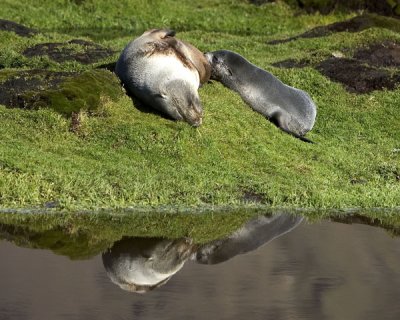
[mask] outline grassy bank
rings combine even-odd
[[[278,130],[260,115],[250,110],[238,96],[218,83],[207,84],[199,90],[205,113],[203,125],[196,130],[185,123],[171,121],[156,114],[144,112],[134,106],[131,99],[118,89],[116,94],[99,90],[90,107],[74,94],[74,107],[81,102],[82,108],[76,115],[57,109],[57,105],[19,108],[0,106],[0,208],[26,208],[52,206],[68,210],[154,206],[250,205],[254,203],[275,207],[297,208],[400,207],[400,88],[377,90],[364,94],[349,92],[342,84],[334,82],[319,72],[314,66],[333,55],[351,58],[358,48],[384,41],[400,42],[398,21],[387,18],[386,22],[355,32],[332,32],[321,37],[301,38],[289,42],[272,45],[268,41],[293,37],[314,27],[350,19],[352,14],[334,13],[327,15],[297,15],[283,2],[255,7],[245,1],[204,1],[195,5],[188,1],[121,1],[116,4],[106,1],[6,1],[0,4],[1,18],[17,22],[36,30],[32,37],[24,37],[9,31],[0,31],[0,84],[4,84],[16,71],[38,69],[59,72],[83,72],[115,61],[126,43],[149,28],[166,27],[176,29],[178,37],[192,43],[205,52],[224,48],[238,52],[254,63],[270,71],[286,83],[309,92],[319,108],[315,127],[307,136],[317,144],[303,143]],[[80,53],[86,46],[80,46],[71,39],[91,41],[107,49],[109,54],[89,63],[82,63],[76,60],[55,61],[48,55],[27,56],[26,49],[45,43],[63,43],[69,56]],[[311,63],[303,68],[283,69],[272,65],[286,59],[307,60]],[[391,74],[398,72],[391,66],[385,66],[384,70]],[[83,84],[79,93],[85,95],[87,85]]]

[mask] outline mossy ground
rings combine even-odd
[[[397,20],[391,19],[384,27],[376,26],[357,32],[339,32],[316,38],[300,38],[290,42],[274,45],[266,44],[272,40],[293,37],[314,27],[349,19],[353,14],[337,12],[326,15],[294,15],[295,11],[283,2],[255,6],[246,1],[204,1],[194,4],[188,1],[57,1],[6,1],[0,4],[1,18],[15,21],[40,31],[31,37],[21,37],[10,31],[0,31],[0,62],[3,74],[18,70],[43,69],[54,71],[83,72],[104,64],[115,62],[119,53],[130,40],[149,28],[164,27],[175,29],[178,37],[192,43],[204,51],[227,49],[238,52],[254,63],[274,74],[286,83],[309,92],[319,108],[315,128],[307,136],[317,144],[306,144],[280,131],[246,105],[239,96],[215,82],[199,89],[205,112],[203,125],[196,130],[185,123],[171,121],[153,113],[146,113],[134,107],[131,99],[124,95],[112,100],[106,92],[97,107],[102,111],[92,116],[83,102],[78,127],[71,131],[72,118],[45,106],[36,110],[12,109],[0,105],[0,208],[23,208],[42,207],[51,202],[60,209],[71,210],[144,206],[177,206],[190,207],[235,205],[252,206],[252,200],[269,207],[297,208],[400,207],[400,112],[400,89],[358,95],[347,91],[342,85],[331,81],[312,67],[297,69],[280,69],[271,65],[286,59],[302,60],[310,57],[316,63],[339,51],[349,55],[360,47],[388,40],[400,43]],[[25,57],[22,52],[40,43],[66,42],[78,38],[88,41],[94,41],[116,53],[89,65],[75,61],[56,62],[48,56]],[[86,84],[71,92],[90,90]]]

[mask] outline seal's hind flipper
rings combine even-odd
[[[154,38],[152,39],[163,39],[171,37],[174,37],[176,33],[175,30],[165,29],[154,29],[147,31],[143,34],[146,35],[152,35],[150,36]]]
[[[281,110],[277,110],[269,116],[268,120],[283,131],[304,142],[310,143],[314,144],[314,142],[308,139],[303,136],[296,133],[292,131],[287,128],[287,122]]]
[[[176,31],[174,30],[170,30],[169,29],[165,30],[166,32],[164,38],[167,37],[174,37],[176,35]]]
[[[314,144],[316,143],[314,142],[313,141],[309,139],[290,131],[289,130],[282,127],[279,127],[281,130],[298,139],[304,142]]]
[[[315,144],[315,142],[309,139],[302,136],[294,136],[304,142],[308,143]]]

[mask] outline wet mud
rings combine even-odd
[[[359,32],[372,27],[380,27],[394,30],[395,31],[400,31],[400,21],[396,19],[371,15],[361,15],[348,20],[342,21],[327,25],[323,26],[318,26],[299,35],[292,37],[284,39],[278,39],[267,42],[267,44],[274,45],[293,41],[304,38],[316,38],[328,36],[334,33],[343,32],[350,32],[352,33]]]
[[[360,94],[367,93],[376,90],[394,90],[400,83],[400,72],[397,70],[400,65],[400,44],[390,41],[384,41],[356,51],[352,58],[330,57],[315,65],[307,60],[302,60],[298,61],[293,59],[283,60],[272,65],[281,68],[300,68],[310,66],[314,67],[322,74],[326,76],[333,81],[341,83],[344,85],[347,91]]]
[[[6,78],[8,79],[1,83],[0,84],[0,104],[4,105],[10,108],[26,108],[28,104],[25,94],[29,92],[43,92],[49,89],[55,88],[67,78],[71,77],[77,73],[70,72],[58,72],[43,70],[28,70],[22,71],[14,72]]]
[[[304,12],[309,13],[313,13],[318,12],[325,15],[335,11],[342,11],[346,12],[353,11],[366,11],[371,13],[375,13],[386,16],[400,17],[400,2],[396,0],[341,0],[285,0],[291,7],[297,7],[299,10],[298,15]],[[249,0],[248,2],[257,6],[272,2],[276,2],[276,0]]]
[[[32,110],[36,110],[40,108],[50,108],[64,115],[71,116],[73,129],[79,128],[80,121],[79,114],[82,110],[95,114],[102,104],[102,97],[108,97],[115,101],[122,93],[120,82],[114,73],[107,70],[112,68],[112,64],[100,66],[91,70],[79,72],[52,71],[45,69],[17,70],[10,70],[6,69],[0,70],[0,104],[10,108],[18,108]],[[24,50],[22,54],[28,58],[46,56],[59,63],[74,61],[87,65],[95,63],[113,55],[114,51],[93,42],[79,39],[74,39],[67,42],[40,43]],[[0,30],[13,31],[22,36],[32,36],[36,31],[11,21],[0,20]]]
[[[243,190],[242,197],[242,201],[250,203],[262,203],[266,202],[265,196],[262,194],[255,192],[252,190]]]
[[[274,67],[290,69],[291,68],[301,68],[306,67],[312,65],[312,63],[308,60],[302,60],[288,59],[286,60],[280,61],[273,64],[272,64]]]
[[[372,45],[368,48],[358,50],[355,54],[353,58],[366,63],[371,66],[380,67],[400,67],[400,44],[394,42],[388,41],[383,42]]]
[[[26,49],[23,53],[24,56],[28,57],[47,56],[54,61],[60,63],[68,61],[76,61],[82,64],[90,64],[95,63],[114,54],[113,50],[104,47],[92,42],[78,39],[74,39],[64,43],[57,42],[53,43],[42,43]]]
[[[82,110],[93,112],[99,108],[101,104],[101,97],[105,96],[115,100],[122,95],[122,90],[118,78],[112,73],[106,70],[95,69],[81,73],[71,72],[59,72],[44,70],[36,70],[14,71],[8,74],[0,73],[0,104],[10,108],[19,108],[33,110],[45,107],[50,108],[60,113],[68,116],[72,116]],[[79,126],[79,118],[75,118],[76,125]]]
[[[400,82],[400,73],[392,75],[389,71],[382,69],[366,66],[362,61],[354,59],[336,58],[329,58],[318,65],[316,69],[333,81],[339,82],[345,85],[347,91],[357,93],[367,93],[376,90],[381,90],[386,89],[391,90],[395,89]]]
[[[39,32],[34,29],[30,28],[9,20],[0,19],[0,31],[8,31],[13,32],[20,36],[25,37],[31,37],[38,33]]]

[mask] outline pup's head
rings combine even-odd
[[[211,66],[211,79],[219,81],[223,83],[229,81],[235,73],[232,70],[232,66],[236,68],[239,65],[241,56],[233,52],[226,50],[217,50],[219,51],[208,52],[204,55]]]

